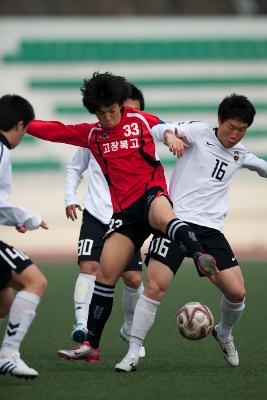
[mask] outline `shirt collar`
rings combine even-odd
[[[4,135],[0,133],[0,142],[1,142],[9,149],[11,149],[11,145],[10,144]]]

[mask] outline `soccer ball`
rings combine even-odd
[[[198,340],[203,338],[207,336],[211,331],[214,325],[214,319],[213,315],[208,307],[198,302],[189,302],[179,309],[176,318],[176,325],[178,330],[183,337],[190,340]]]

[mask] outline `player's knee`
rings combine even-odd
[[[240,293],[237,293],[236,298],[236,302],[240,303],[244,300],[246,296],[246,292],[245,289],[238,292]]]
[[[43,295],[46,291],[48,286],[48,282],[46,278],[43,275],[41,279],[40,278],[39,286],[40,294],[41,292],[40,296],[44,296]]]
[[[88,260],[86,261],[84,260],[79,262],[80,268],[80,272],[83,273],[92,275],[96,275],[99,266],[99,262],[95,261]]]
[[[100,268],[97,272],[96,276],[96,280],[99,284],[100,283],[111,286],[115,286],[119,276],[118,276],[110,271],[100,270]]]
[[[240,303],[245,299],[246,295],[246,291],[244,287],[240,287],[242,288],[236,288],[238,289],[228,295],[227,297],[230,302],[235,303]]]
[[[127,275],[123,275],[123,279],[126,286],[134,289],[138,289],[140,286],[142,282],[142,278],[140,273],[136,271],[137,272]]]
[[[32,292],[36,294],[41,297],[43,296],[47,288],[48,284],[47,280],[44,275],[41,274],[36,278],[28,282],[27,283],[22,289],[27,291]]]
[[[145,292],[148,297],[155,299],[159,301],[163,298],[166,291],[165,288],[160,282],[152,280],[149,280],[146,287]]]

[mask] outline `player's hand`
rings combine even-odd
[[[168,146],[170,151],[171,152],[178,158],[182,156],[183,155],[185,150],[189,147],[181,138],[177,129],[174,130],[176,131],[169,130],[165,130],[164,133],[164,144]]]
[[[26,233],[29,229],[25,224],[20,224],[15,227],[18,232],[22,233]],[[37,228],[41,228],[40,227],[46,230],[49,229],[47,224],[46,222],[42,220],[39,226],[37,226]]]
[[[42,229],[48,230],[49,228],[46,222],[42,220],[40,226],[38,227],[44,228]]]
[[[73,221],[74,221],[78,218],[77,213],[77,208],[80,211],[82,211],[82,207],[81,206],[76,204],[73,204],[66,207],[66,215],[69,220],[69,218]]]
[[[27,232],[28,230],[28,229],[24,224],[20,224],[15,227],[18,232],[23,233]]]

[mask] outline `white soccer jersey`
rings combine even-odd
[[[2,225],[15,226],[23,224],[30,230],[36,229],[40,226],[42,219],[39,215],[10,203],[8,200],[11,189],[12,178],[12,174],[10,156],[10,147],[5,137],[0,134],[0,224]]]
[[[108,224],[111,218],[113,211],[110,194],[107,182],[98,164],[90,150],[86,148],[78,148],[72,160],[68,165],[66,169],[65,186],[65,205],[66,207],[72,204],[77,204],[81,203],[77,200],[76,191],[78,186],[83,178],[83,174],[88,168],[89,178],[88,189],[83,200],[85,209],[96,218],[105,224]]]
[[[177,128],[180,135],[189,146],[182,157],[178,159],[172,174],[170,182],[170,196],[174,206],[174,210],[179,219],[199,225],[221,230],[223,226],[223,222],[228,210],[228,192],[230,181],[234,173],[240,168],[247,168],[256,172],[263,177],[267,177],[267,162],[259,158],[247,151],[241,142],[231,148],[225,148],[216,136],[216,128],[205,123],[197,122],[188,121],[184,122],[172,123],[157,125],[152,128],[152,132],[153,136],[156,140],[163,141],[163,132],[167,129],[173,130]]]

